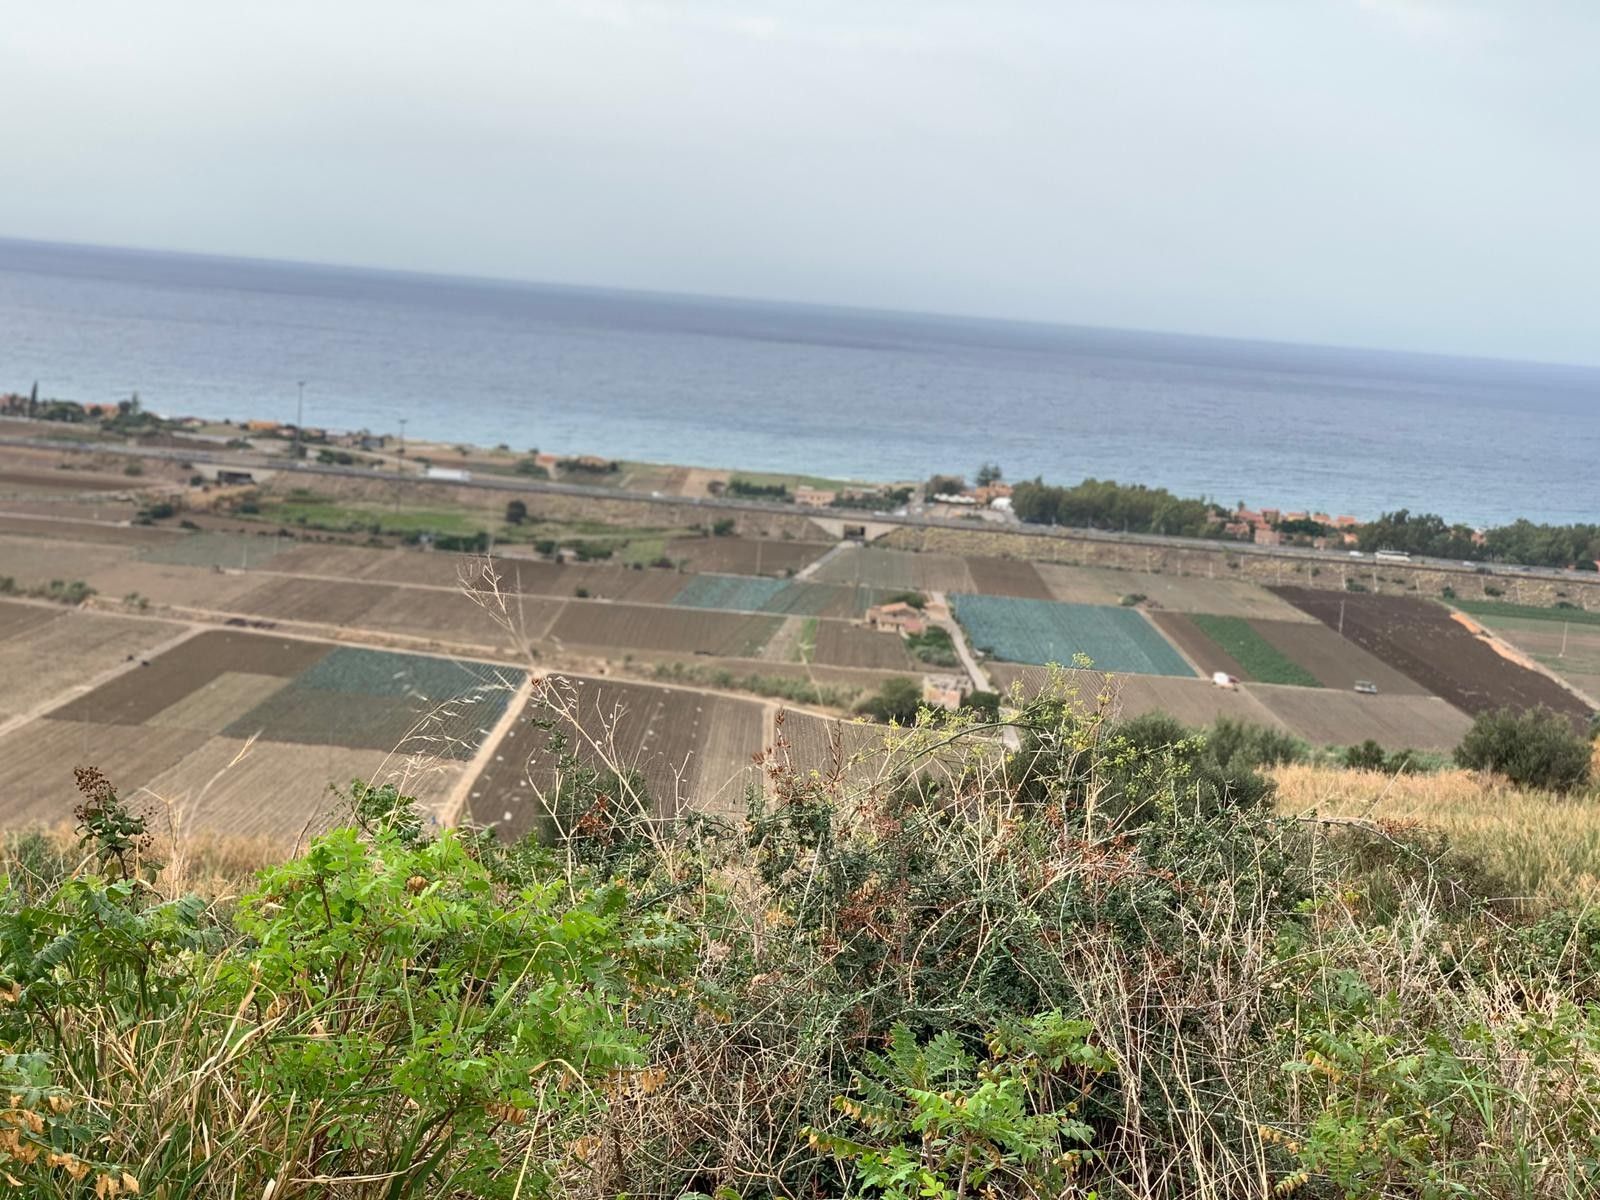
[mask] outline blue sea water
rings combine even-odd
[[[0,240],[0,388],[94,403],[139,394],[147,406],[166,414],[294,420],[297,380],[306,379],[307,425],[394,432],[404,417],[409,436],[710,466],[787,470],[866,479],[917,478],[997,460],[1009,476],[1071,483],[1088,476],[1163,485],[1180,494],[1366,516],[1406,506],[1476,523],[1600,520],[1600,369],[1201,338],[1165,334],[662,295]]]

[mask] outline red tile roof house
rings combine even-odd
[[[928,625],[919,610],[904,602],[896,602],[891,604],[869,607],[865,615],[866,622],[872,629],[899,632],[915,636],[925,632]]]

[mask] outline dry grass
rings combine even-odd
[[[1270,771],[1278,786],[1278,808],[1282,813],[1371,823],[1380,828],[1393,824],[1421,825],[1444,832],[1454,850],[1473,859],[1512,888],[1514,895],[1557,904],[1600,901],[1600,804],[1593,795],[1564,797],[1521,789],[1501,779],[1461,770],[1403,776],[1322,766],[1289,765]]]

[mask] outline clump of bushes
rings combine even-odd
[[[1454,754],[1459,764],[1470,769],[1493,771],[1520,785],[1564,793],[1582,787],[1589,779],[1593,750],[1592,743],[1581,735],[1568,719],[1543,707],[1519,712],[1505,709],[1478,715]]]

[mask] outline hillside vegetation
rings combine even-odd
[[[1361,795],[1424,780],[1286,766],[1265,774],[1243,738],[1190,736],[1159,720],[1119,724],[1059,690],[1013,714],[1014,749],[979,717],[922,718],[865,753],[797,762],[780,730],[763,789],[737,824],[690,816],[669,830],[652,823],[636,776],[548,727],[554,842],[505,846],[484,832],[435,830],[392,788],[351,787],[344,825],[233,888],[181,845],[160,848],[108,779],[82,768],[75,840],[18,835],[7,845],[0,929],[0,1176],[21,1195],[41,1197],[892,1197],[1573,1197],[1592,1195],[1600,1179],[1600,926],[1591,909],[1556,908],[1566,879],[1594,878],[1592,861],[1541,888],[1466,840],[1356,805]],[[1542,798],[1522,797],[1528,819],[1553,829]],[[1505,790],[1483,798],[1509,820]]]

